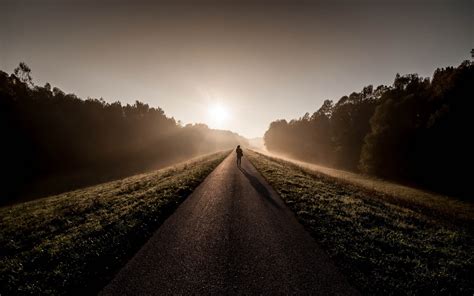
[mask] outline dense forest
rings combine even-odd
[[[264,137],[266,147],[270,151],[283,154],[301,160],[359,172],[415,185],[444,193],[472,199],[472,189],[469,182],[470,169],[473,162],[474,142],[471,137],[473,125],[472,116],[474,93],[474,62],[466,61],[459,66],[437,69],[431,79],[421,77],[416,74],[396,75],[393,85],[374,87],[370,85],[357,92],[342,97],[335,103],[327,99],[318,111],[290,121],[280,120],[272,122]]]
[[[181,126],[174,118],[167,117],[161,108],[153,108],[138,101],[132,105],[123,105],[119,102],[107,103],[102,99],[81,99],[73,94],[67,94],[48,83],[43,87],[34,85],[30,68],[23,63],[10,75],[0,70],[0,130],[2,137],[0,151],[3,174],[0,190],[0,203],[5,203],[21,197],[32,197],[59,192],[120,177],[170,164],[203,154],[234,147],[238,144],[247,145],[247,140],[232,132],[210,129],[203,124]]]

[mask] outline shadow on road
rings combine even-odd
[[[281,208],[279,204],[275,202],[267,188],[254,176],[247,172],[244,168],[240,167],[238,167],[239,169],[249,181],[252,186],[257,192],[263,196],[274,206],[280,209]]]

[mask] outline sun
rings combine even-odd
[[[229,113],[226,107],[222,105],[213,105],[209,107],[209,115],[212,117],[210,118],[218,121],[223,121],[229,118]]]
[[[225,106],[221,104],[213,104],[215,105],[210,105],[208,109],[208,113],[211,124],[218,128],[222,127],[225,122],[229,119],[230,115],[228,108]]]

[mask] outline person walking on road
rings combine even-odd
[[[241,165],[241,159],[243,155],[243,152],[241,148],[240,149],[240,145],[238,145],[236,149],[237,159],[237,166],[240,167]]]

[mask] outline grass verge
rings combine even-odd
[[[365,295],[473,295],[474,291],[473,277],[474,271],[474,238],[472,218],[467,222],[464,216],[461,221],[456,221],[454,213],[450,219],[417,208],[411,208],[402,203],[397,203],[398,199],[353,185],[302,167],[290,162],[249,151],[246,155],[253,164],[280,195],[285,202],[294,212],[299,220],[325,249],[353,284]]]
[[[448,219],[454,218],[459,222],[472,222],[474,215],[474,204],[468,201],[464,201],[458,198],[451,197],[432,192],[430,192],[420,189],[399,184],[371,176],[356,173],[327,167],[311,163],[300,161],[276,154],[262,151],[263,155],[285,160],[307,169],[321,173],[328,176],[370,191],[374,191],[384,195],[386,199],[392,199],[392,202],[397,203],[418,211],[429,212],[430,215],[441,215]]]
[[[0,209],[0,295],[87,295],[97,293],[146,241],[158,227],[230,152],[221,152],[192,160],[188,162],[164,169],[50,197]]]

